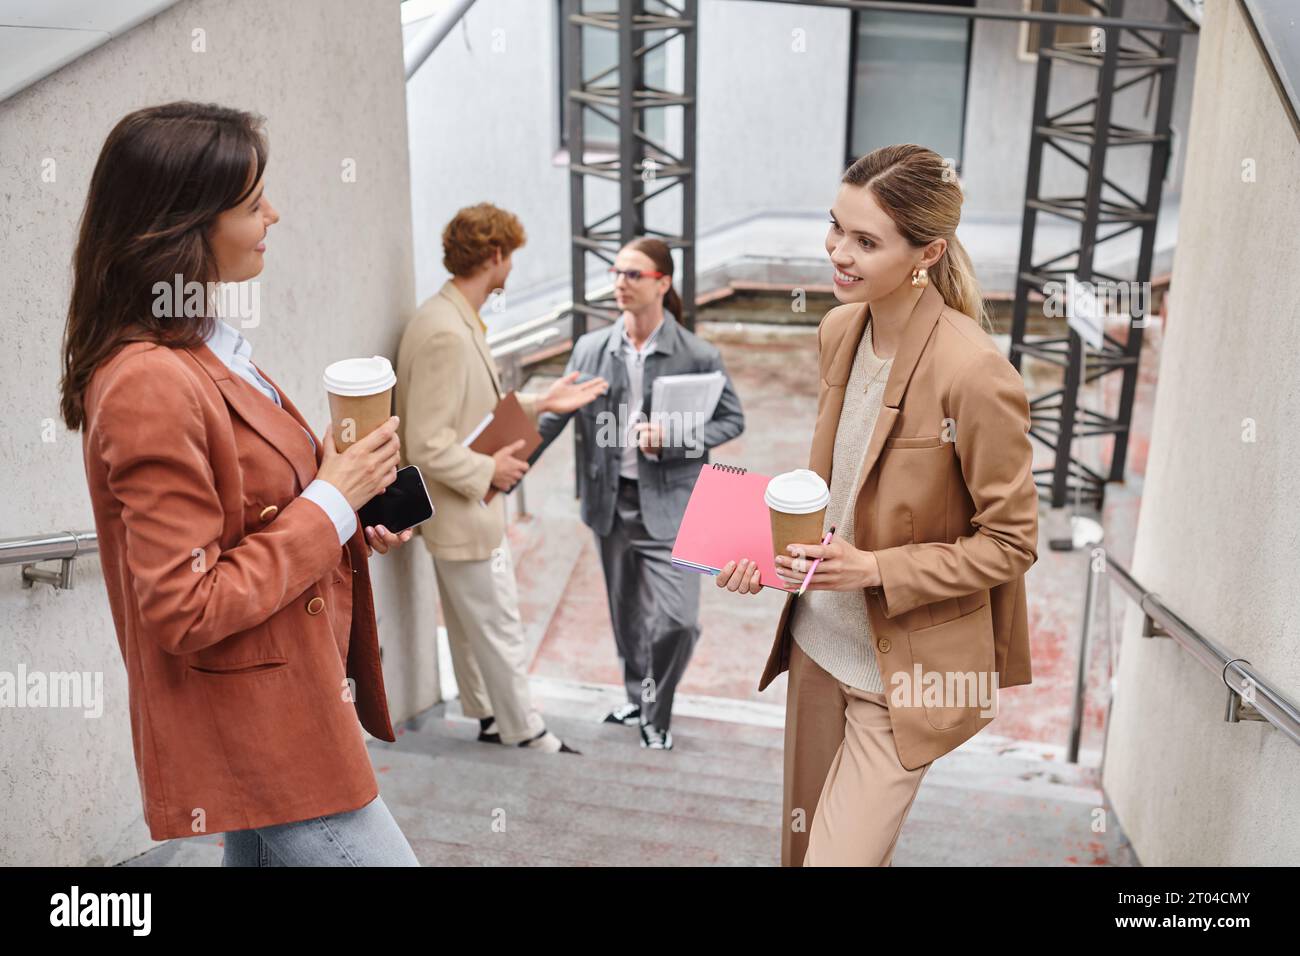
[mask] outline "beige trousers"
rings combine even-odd
[[[781,853],[782,866],[890,866],[898,836],[929,764],[908,771],[899,761],[884,694],[864,692],[838,681],[815,662],[792,639],[789,664],[785,729],[784,808]]]
[[[503,744],[514,744],[536,737],[545,727],[543,719],[532,707],[527,674],[525,639],[519,612],[514,567],[505,536],[491,558],[475,561],[433,559],[449,646],[463,713],[474,718],[494,716]]]

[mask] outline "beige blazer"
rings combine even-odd
[[[405,328],[399,347],[397,366],[396,409],[401,420],[403,464],[418,465],[437,512],[419,527],[426,545],[435,557],[451,560],[485,560],[500,543],[506,524],[505,495],[498,494],[486,508],[479,503],[489,489],[495,466],[493,457],[471,451],[461,443],[494,407],[504,393],[477,312],[449,279],[436,294],[423,303]],[[519,393],[520,403],[535,424],[538,413],[536,396]]]
[[[972,318],[947,306],[932,284],[927,286],[907,322],[887,380],[882,407],[865,453],[855,512],[856,547],[875,552],[883,584],[866,590],[866,606],[900,761],[912,770],[953,749],[992,720],[972,693],[962,707],[956,694],[926,695],[926,674],[939,674],[945,685],[965,674],[1002,688],[1031,682],[1025,573],[1038,557],[1038,495],[1032,468],[1029,405],[1021,377],[993,341]],[[819,400],[809,466],[828,482],[845,389],[867,318],[866,305],[844,305],[831,310],[819,325]],[[792,593],[787,597],[759,690],[788,668]],[[921,687],[900,705],[893,688]]]

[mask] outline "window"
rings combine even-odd
[[[1021,21],[1019,57],[1023,60],[1036,61],[1040,40],[1040,24]],[[1095,28],[1079,25],[1063,25],[1057,24],[1055,30],[1054,44],[1072,43],[1090,47],[1092,42],[1092,32]],[[1100,11],[1086,0],[1058,0],[1056,12],[1063,14],[1100,16]],[[1033,12],[1043,12],[1044,7],[1042,0],[1022,0],[1023,9]]]
[[[585,81],[606,70],[612,70],[600,81],[617,92],[618,31],[584,26],[582,39],[583,77]],[[561,149],[568,149],[567,135],[570,103],[565,85],[565,80],[569,58],[568,24],[564,21],[562,0],[556,0],[558,97],[559,101],[559,141]],[[618,145],[617,127],[590,108],[584,114],[585,134],[588,148],[616,150]],[[644,62],[644,80],[647,85],[663,89],[666,85],[666,45],[661,45],[646,55]],[[663,142],[665,134],[665,109],[649,109],[639,113],[646,125],[646,134],[657,142]],[[585,0],[582,7],[584,13],[617,12],[618,0]],[[650,44],[663,37],[661,31],[638,33],[640,43]],[[617,117],[617,107],[600,107],[607,114]]]
[[[971,18],[907,12],[854,11],[852,25],[850,63],[852,72],[849,98],[848,163],[881,146],[909,142],[927,146],[952,161],[960,173],[972,25]],[[974,6],[974,0],[942,0],[948,6]]]

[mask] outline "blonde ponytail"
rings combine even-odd
[[[946,251],[928,272],[935,286],[948,306],[973,318],[989,334],[993,333],[992,321],[984,305],[983,296],[968,253],[954,233],[947,237]]]

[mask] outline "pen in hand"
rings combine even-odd
[[[805,591],[815,571],[823,558],[819,556],[814,561],[805,576],[798,591],[798,595],[802,595]],[[823,547],[828,546],[832,539],[835,532],[835,526],[831,526],[825,535],[821,543]]]

